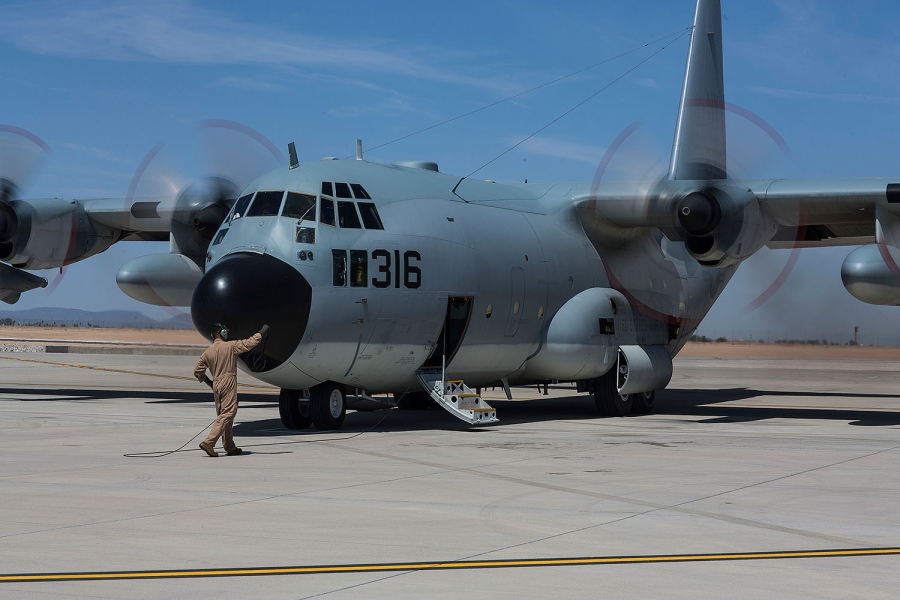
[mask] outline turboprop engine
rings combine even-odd
[[[171,252],[141,256],[124,264],[117,273],[116,280],[121,290],[133,298],[145,303],[163,306],[189,306],[193,292],[203,275],[206,253],[212,239],[227,215],[239,192],[236,185],[222,178],[211,177],[186,187],[176,198],[169,225]]]
[[[658,227],[672,240],[683,241],[689,254],[704,266],[722,268],[741,262],[763,247],[777,231],[777,225],[763,210],[757,197],[749,190],[732,185],[725,181],[704,182],[663,180],[638,196],[609,187],[609,196],[593,194],[578,202],[579,214],[586,231],[596,245],[609,247],[627,244],[641,228]]]
[[[46,269],[57,268],[83,259],[103,251],[110,247],[119,237],[119,232],[90,221],[81,203],[57,198],[31,200],[14,200],[0,204],[0,260],[21,268],[34,269]]]
[[[682,237],[687,251],[702,265],[721,268],[733,265],[746,259],[765,245],[776,232],[776,224],[765,215],[756,196],[748,190],[729,185],[707,187],[684,195],[676,204],[676,214],[680,231],[676,231],[674,237]]]

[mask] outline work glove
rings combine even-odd
[[[268,324],[264,324],[260,330],[259,332],[262,336],[266,336],[269,332],[270,328]]]

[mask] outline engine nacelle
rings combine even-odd
[[[693,192],[682,198],[677,207],[678,222],[686,234],[684,241],[687,251],[699,262],[705,266],[722,268],[741,262],[763,247],[776,234],[777,226],[763,211],[757,197],[748,190],[731,186],[719,186]]]
[[[0,260],[28,269],[44,269],[57,268],[83,259],[103,251],[110,247],[119,237],[118,231],[93,223],[88,217],[82,205],[75,201],[55,198],[32,200],[15,200],[5,206],[0,224],[4,234],[0,240]]]
[[[117,284],[124,293],[137,300],[149,304],[163,306],[190,306],[193,292],[204,273],[191,258],[178,254],[154,254],[140,257],[130,261],[120,268],[116,276]]]
[[[900,305],[900,258],[900,250],[888,244],[869,244],[856,249],[847,256],[841,267],[841,276],[843,284],[849,293],[862,302],[875,305]]]
[[[190,258],[201,267],[205,264],[206,253],[212,239],[227,215],[239,191],[233,183],[221,178],[207,178],[183,190],[177,199],[170,226],[172,249],[173,253],[179,253]]]
[[[622,294],[611,289],[601,288],[591,288],[580,293],[571,299],[554,315],[547,328],[546,337],[539,352],[525,364],[525,377],[532,379],[551,379],[572,380],[591,379],[605,373],[615,364],[617,343],[615,323],[620,320],[618,331],[624,329],[622,322],[633,317],[630,305]]]
[[[616,372],[617,376],[616,388],[620,394],[627,394],[649,392],[665,389],[671,379],[673,372],[673,363],[668,351],[664,346],[654,345],[626,345],[619,348]]]

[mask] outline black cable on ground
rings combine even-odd
[[[178,449],[169,451],[161,451],[138,453],[123,454],[124,457],[133,457],[156,458],[164,457],[181,451],[189,444],[193,442],[198,437],[210,427],[211,427],[216,420],[213,420]]]
[[[277,442],[258,444],[244,444],[241,446],[246,448],[279,445],[325,442],[343,441],[353,439],[361,435],[372,431],[384,422],[395,408],[389,408],[381,419],[373,425],[367,429],[345,437],[339,438],[334,438],[310,440],[295,440],[287,442]],[[190,444],[213,424],[215,419],[184,444],[176,450],[166,451],[158,451],[139,453],[131,453],[122,455],[125,457],[148,458],[161,458],[178,452],[199,450],[194,448],[187,450],[183,449]],[[407,394],[408,390],[399,398],[401,399]]]

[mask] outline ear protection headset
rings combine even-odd
[[[211,334],[214,338],[217,333],[224,341],[228,339],[229,330],[223,324],[219,323],[215,323],[212,328]]]

